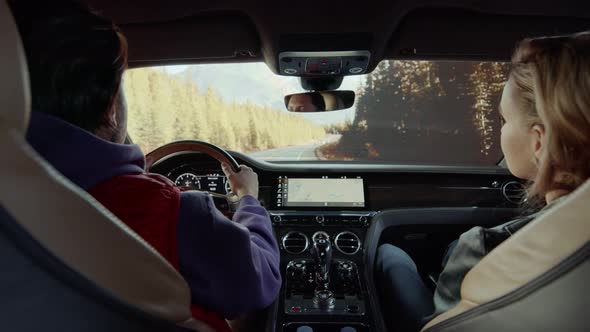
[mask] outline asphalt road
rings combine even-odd
[[[288,160],[303,161],[318,160],[318,159],[315,153],[315,149],[325,144],[331,143],[338,140],[340,137],[340,135],[328,135],[327,139],[321,142],[315,144],[298,146],[294,146],[282,148],[273,149],[249,154],[249,156],[266,160],[270,161],[275,160]]]

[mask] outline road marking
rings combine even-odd
[[[303,155],[306,151],[307,153],[306,148],[310,148],[312,150],[312,154],[313,154],[313,150],[318,147],[316,146],[318,145],[314,145],[310,147],[306,147],[302,149],[304,150],[298,155],[297,160],[301,160],[302,155]]]

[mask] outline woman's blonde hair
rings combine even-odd
[[[513,56],[511,76],[518,90],[516,94],[520,102],[520,108],[526,115],[531,125],[538,124],[545,128],[544,149],[540,158],[536,161],[538,169],[536,176],[528,190],[528,197],[540,198],[550,190],[561,189],[572,191],[589,178],[590,174],[590,31],[572,35],[526,39],[519,44]]]

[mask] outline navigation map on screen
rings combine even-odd
[[[282,205],[288,207],[365,207],[363,179],[358,178],[286,178],[280,181],[279,190],[282,195]]]

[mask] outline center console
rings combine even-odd
[[[270,212],[274,228],[281,250],[281,267],[283,283],[276,309],[275,330],[304,332],[319,331],[337,331],[358,332],[371,330],[372,322],[371,306],[368,299],[363,246],[366,231],[374,214],[365,205],[366,197],[363,179],[359,177],[317,178],[292,178],[280,175],[277,179],[276,194],[277,200]]]
[[[285,293],[285,313],[295,315],[322,315],[326,313],[333,315],[357,315],[361,316],[365,314],[365,310],[361,291],[358,268],[354,262],[349,260],[340,260],[332,261],[332,249],[327,233],[318,232],[312,241],[311,250],[312,259],[296,259],[289,262],[286,268]]]

